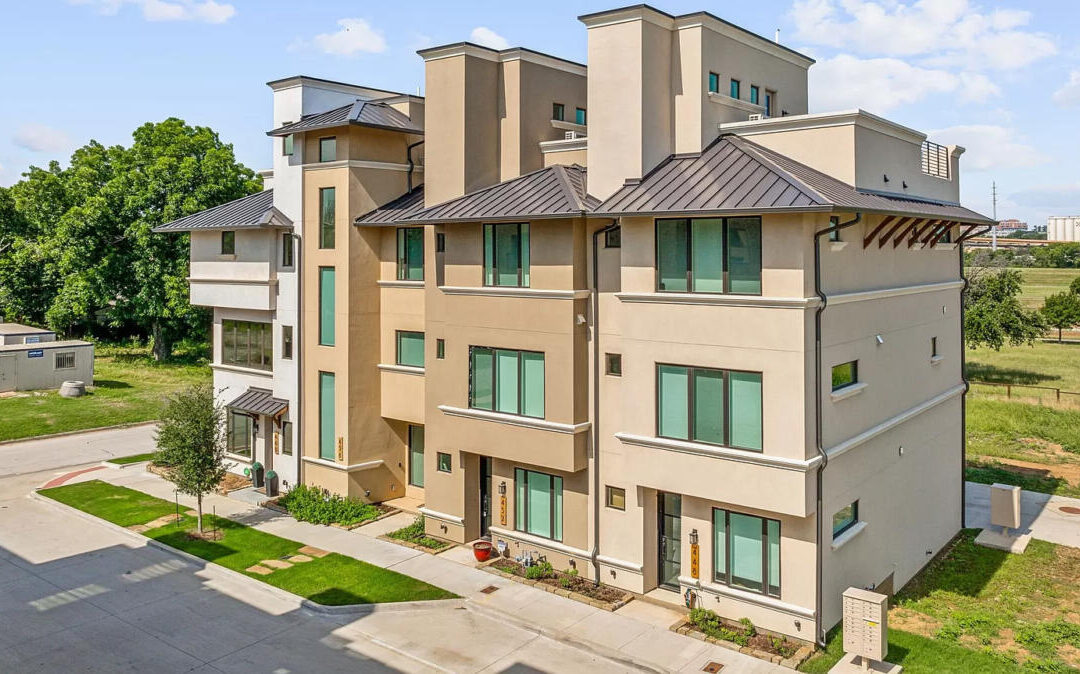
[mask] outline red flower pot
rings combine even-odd
[[[492,555],[493,551],[493,547],[491,543],[486,541],[478,541],[473,544],[473,550],[475,558],[479,562],[487,561]]]

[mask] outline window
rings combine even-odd
[[[445,233],[436,233],[436,252],[441,253],[445,252],[445,240]]]
[[[575,109],[575,123],[583,126],[587,124],[587,116],[586,109],[579,107]]]
[[[319,458],[332,461],[336,458],[335,447],[335,417],[336,413],[335,406],[336,397],[334,373],[319,372]]]
[[[931,339],[931,357],[934,358],[939,357],[937,338],[935,335]]]
[[[657,435],[661,437],[695,441],[757,451],[762,450],[762,373],[657,364]]]
[[[731,78],[730,83],[730,87],[729,94],[731,98],[738,99],[740,98],[740,81]]]
[[[282,422],[281,439],[281,454],[291,456],[293,453],[293,423],[288,421]]]
[[[283,156],[292,156],[294,153],[294,134],[288,134],[283,139]]]
[[[55,355],[55,369],[74,369],[76,366],[76,353],[72,351],[70,352],[57,352]]]
[[[269,371],[273,370],[273,345],[272,324],[267,323],[231,320],[222,320],[221,364]]]
[[[625,489],[611,486],[606,486],[606,505],[607,507],[619,510],[625,510]]]
[[[544,353],[472,346],[470,350],[469,404],[471,408],[539,418],[543,418],[545,410]]]
[[[765,113],[766,117],[771,117],[772,115],[773,100],[775,95],[775,93],[767,90],[765,94]]]
[[[419,487],[424,487],[424,426],[408,425],[408,444],[409,454],[408,481],[409,485]]]
[[[755,104],[755,105],[759,104],[759,87],[755,85],[750,85],[750,103]]]
[[[605,374],[615,376],[621,376],[622,372],[621,354],[613,354],[609,353],[605,355]]]
[[[832,535],[833,541],[852,527],[858,522],[858,501],[856,500],[838,511],[833,515],[832,522]]]
[[[282,358],[291,360],[293,356],[293,326],[282,326]]]
[[[939,243],[952,243],[952,236],[953,228],[950,226],[946,226],[944,233],[939,240]]]
[[[776,597],[780,597],[780,525],[779,521],[713,508],[713,580],[740,589]]]
[[[621,226],[605,231],[605,248],[621,248]]]
[[[220,249],[222,255],[235,255],[235,231],[223,231],[221,234],[221,244]]]
[[[319,221],[320,225],[319,234],[319,249],[333,249],[335,245],[335,222],[336,200],[336,189],[332,187],[320,188]]]
[[[230,454],[251,459],[253,420],[251,416],[238,412],[230,411],[228,415],[227,432],[227,450]]]
[[[506,224],[484,224],[484,286],[501,286],[530,287],[530,239],[528,223],[510,223]]]
[[[330,346],[335,345],[335,286],[336,276],[334,267],[319,267],[319,344]]]
[[[564,121],[565,117],[565,108],[563,104],[559,103],[553,103],[552,112],[552,120],[559,121]]]
[[[719,75],[716,73],[710,72],[708,82],[708,91],[711,93],[719,93]]]
[[[294,266],[294,241],[292,233],[286,231],[282,236],[282,267],[288,268]]]
[[[451,456],[449,453],[437,452],[437,470],[440,472],[448,473],[452,472],[452,465]]]
[[[854,384],[858,382],[857,360],[853,360],[832,367],[832,392]]]
[[[839,229],[834,229],[829,232],[828,237],[829,242],[837,242],[841,241]],[[839,224],[839,218],[835,216],[830,217],[829,227],[834,227]]]
[[[424,280],[424,245],[423,241],[424,233],[423,228],[417,227],[397,228],[397,266],[396,279],[401,280]]]
[[[336,161],[336,138],[334,137],[319,138],[319,161],[323,162]]]
[[[561,477],[519,468],[515,468],[515,530],[558,541],[562,541],[562,499],[563,481]]]
[[[424,332],[400,331],[396,331],[396,364],[400,365],[424,368]]]
[[[761,219],[757,217],[737,217],[739,218],[656,219],[656,243],[657,289],[661,292],[693,292],[761,295]]]
[[[445,340],[440,338],[436,342],[436,359],[445,359]]]

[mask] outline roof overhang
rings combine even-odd
[[[226,405],[229,409],[253,414],[265,415],[273,417],[279,415],[287,409],[289,404],[287,400],[273,397],[271,390],[249,387],[246,391]]]

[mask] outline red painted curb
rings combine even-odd
[[[102,469],[105,467],[103,466],[97,466],[68,473],[53,479],[44,484],[40,489],[49,488],[62,485],[67,481],[79,475],[90,472]]]

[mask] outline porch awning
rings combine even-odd
[[[226,406],[233,410],[262,415],[275,416],[287,409],[289,401],[273,397],[271,390],[251,387]]]

